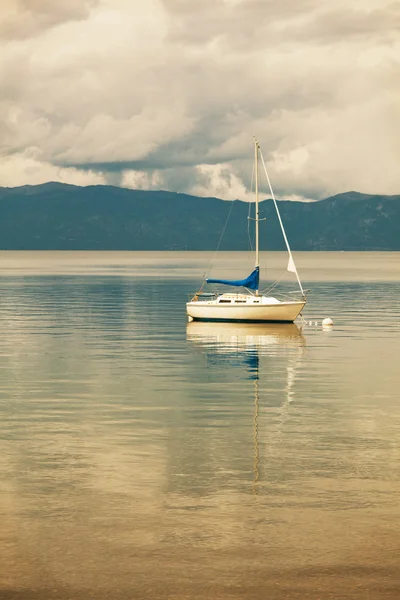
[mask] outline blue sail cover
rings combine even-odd
[[[243,287],[254,290],[257,290],[259,285],[259,267],[256,267],[252,273],[245,279],[241,280],[231,280],[209,279],[206,280],[207,283],[218,283],[232,286]]]

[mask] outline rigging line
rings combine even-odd
[[[269,187],[276,211],[284,239],[289,255],[290,260],[288,265],[292,265],[294,268],[287,269],[294,272],[296,276],[299,287],[304,297],[304,291],[296,268],[294,262],[293,258],[289,244],[282,221],[279,210],[272,187],[270,181],[268,173],[266,167],[263,155],[260,148],[260,154],[263,166]]]
[[[284,271],[281,276],[279,280],[278,278],[272,285],[267,288],[266,288],[263,290],[262,291],[263,294],[271,291],[282,281],[286,274],[286,271]]]
[[[264,255],[265,256],[261,259],[263,264],[263,271],[265,278],[268,270],[268,260],[266,256]],[[268,220],[266,216],[263,220],[267,223],[264,224],[266,225],[265,230],[265,238],[263,239],[268,239],[267,220]]]
[[[205,281],[210,273],[212,267],[212,263],[214,262],[217,252],[218,253],[221,242],[227,226],[233,207],[236,201],[237,200],[232,200],[234,201],[230,201],[231,203],[230,209],[227,216],[225,223],[220,236],[216,250],[215,250],[214,254],[210,260],[208,266],[206,270],[203,274],[203,281]]]

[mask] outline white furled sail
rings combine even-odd
[[[275,197],[270,181],[268,173],[266,167],[263,155],[260,148],[260,154],[265,173],[268,183],[271,194],[272,199],[274,203],[281,229],[284,239],[289,255],[289,260],[287,268],[288,271],[295,273],[298,283],[300,289],[303,296],[304,296],[304,291],[297,271],[291,251],[283,224],[278,206]]]
[[[289,259],[287,269],[287,271],[297,274],[297,270],[292,256],[290,252]]]

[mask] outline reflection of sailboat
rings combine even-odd
[[[234,322],[293,322],[300,313],[306,302],[306,296],[301,283],[283,225],[278,208],[258,142],[254,139],[255,165],[255,254],[255,268],[249,276],[242,280],[212,279],[206,279],[204,283],[228,285],[237,288],[243,287],[247,293],[203,293],[203,286],[186,305],[187,315],[192,319],[201,321]],[[259,254],[259,220],[258,171],[259,156],[261,158],[289,256],[287,270],[295,274],[301,295],[301,299],[295,299],[290,297],[280,300],[274,297],[266,296],[259,292],[260,259]]]
[[[297,347],[305,345],[305,339],[300,329],[294,323],[224,323],[202,322],[193,321],[187,324],[187,340],[196,342],[206,348],[213,348],[215,352],[220,353],[230,352],[234,349],[245,352],[255,348],[261,353],[272,354],[274,347]]]
[[[305,339],[301,331],[295,324],[221,323],[194,322],[187,323],[187,340],[202,348],[209,358],[219,357],[219,366],[226,368],[244,367],[247,371],[249,378],[254,380],[254,411],[253,420],[254,462],[253,466],[254,478],[253,484],[256,492],[259,479],[259,445],[258,434],[260,382],[260,360],[263,356],[272,357],[272,362],[279,361],[280,367],[284,366],[285,374],[285,386],[282,390],[284,396],[280,406],[280,414],[278,431],[279,435],[287,416],[288,409],[294,397],[294,388],[296,368],[303,352],[305,344]]]

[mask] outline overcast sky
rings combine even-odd
[[[55,180],[77,184],[108,183],[136,188],[153,188],[230,198],[248,199],[252,176],[252,136],[258,136],[277,197],[314,199],[349,190],[390,194],[400,193],[400,3],[389,0],[103,0],[2,0],[0,19],[0,186],[14,186]]]

